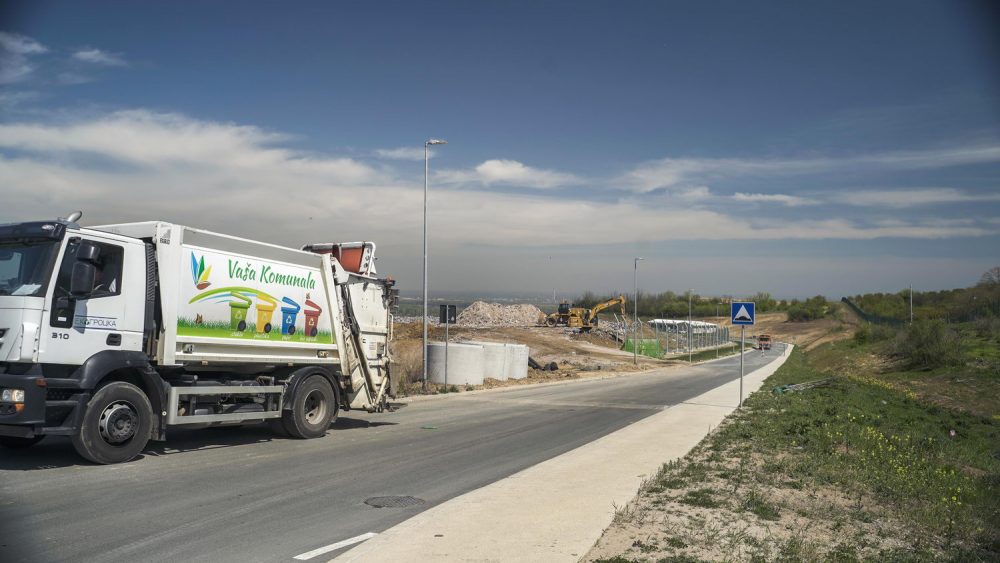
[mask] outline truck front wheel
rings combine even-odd
[[[291,410],[283,412],[282,420],[285,430],[293,437],[303,439],[316,438],[324,436],[332,421],[336,419],[339,407],[335,393],[327,379],[319,375],[313,375],[301,384],[297,390]]]
[[[36,436],[32,438],[27,438],[8,436],[0,436],[0,446],[1,446],[11,449],[23,449],[34,445],[43,439],[44,435]]]
[[[139,454],[149,441],[153,415],[149,400],[137,386],[124,382],[112,382],[98,389],[86,406],[80,429],[72,437],[73,446],[82,457],[99,464],[111,464],[129,461]]]

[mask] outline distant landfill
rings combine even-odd
[[[528,304],[506,305],[476,301],[463,310],[457,317],[457,325],[468,327],[501,327],[532,326],[538,324],[542,321],[544,314],[538,307]]]

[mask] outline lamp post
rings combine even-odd
[[[429,155],[429,146],[447,144],[446,140],[428,139],[424,144],[424,189],[423,212],[423,320],[422,357],[423,374],[422,385],[426,391],[428,369],[427,362],[428,328],[427,324],[428,308],[428,240],[427,217],[428,189]]]
[[[689,298],[689,317],[687,340],[687,346],[689,353],[689,364],[692,363],[692,348],[691,350],[692,342],[692,298],[693,290],[689,288],[688,292]]]
[[[634,317],[635,334],[633,342],[634,358],[634,365],[637,365],[637,360],[638,338],[639,328],[637,315],[638,309],[637,278],[637,267],[638,261],[645,260],[641,257],[634,257]]]
[[[909,289],[909,321],[912,326],[913,320],[913,295],[912,284],[910,284]]]

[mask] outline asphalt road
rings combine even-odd
[[[692,367],[660,370],[615,379],[589,380],[414,401],[392,414],[343,413],[325,438],[303,441],[273,437],[263,425],[173,431],[166,443],[153,443],[137,461],[115,466],[91,466],[77,457],[67,439],[51,437],[27,451],[0,450],[0,562],[71,561],[292,561],[294,556],[368,532],[380,532],[423,510],[572,449],[738,377],[738,356]],[[423,504],[406,508],[374,508],[365,504],[366,498],[403,494],[423,500]],[[745,355],[748,373],[784,352],[779,344],[765,358],[755,351]],[[338,551],[316,557],[313,561],[326,561]]]

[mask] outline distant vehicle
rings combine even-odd
[[[758,338],[758,347],[762,350],[771,350],[771,336],[767,334],[761,334]]]
[[[545,324],[550,327],[561,326],[567,326],[571,328],[578,328],[583,331],[587,331],[598,326],[599,321],[598,314],[602,311],[615,306],[620,306],[622,315],[625,315],[625,296],[620,296],[597,305],[592,308],[574,307],[566,302],[561,303],[556,313],[549,314],[545,319]]]
[[[215,425],[267,421],[277,433],[298,438],[323,437],[340,410],[384,411],[389,393],[391,320],[398,294],[391,279],[375,277],[372,243],[314,244],[298,250],[158,221],[81,228],[76,213],[66,220],[0,224],[0,447],[27,448],[48,435],[68,435],[80,456],[103,465],[127,461],[139,454],[150,440],[164,440],[169,428],[185,425]]]

